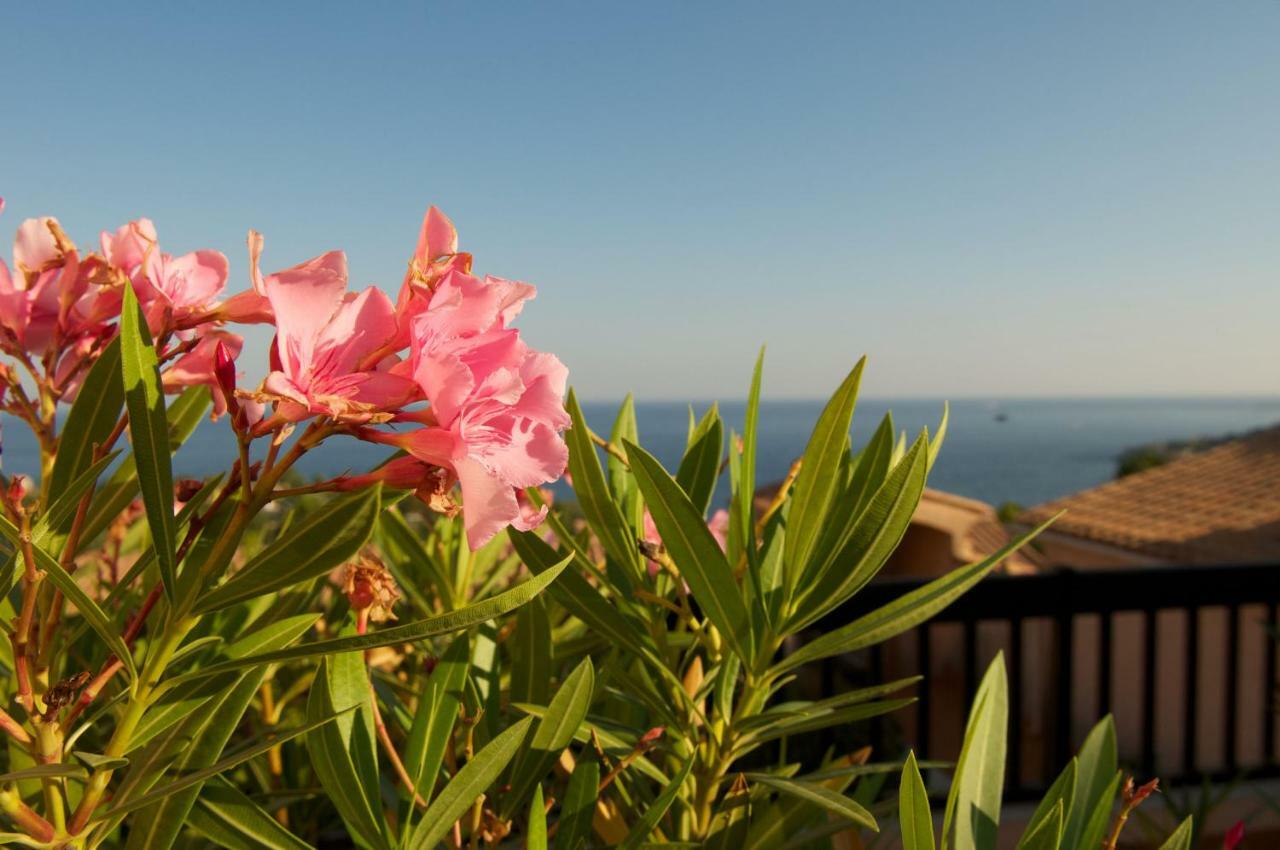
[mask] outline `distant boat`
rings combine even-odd
[[[996,412],[993,417],[996,422],[1003,423],[1008,421],[1009,417],[1007,413],[1003,412]]]

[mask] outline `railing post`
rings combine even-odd
[[[1064,567],[1058,574],[1060,587],[1057,599],[1058,613],[1055,618],[1057,643],[1056,710],[1055,727],[1054,764],[1066,764],[1071,757],[1072,745],[1072,697],[1074,674],[1073,656],[1074,638],[1074,620],[1072,598],[1074,587],[1074,570]]]

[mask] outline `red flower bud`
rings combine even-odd
[[[235,360],[223,342],[219,339],[215,351],[215,376],[222,391],[229,400],[233,398],[236,384]]]

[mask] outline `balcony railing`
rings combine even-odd
[[[1121,760],[1143,777],[1158,775],[1167,784],[1280,774],[1276,748],[1276,609],[1280,599],[1280,564],[1236,566],[1159,567],[1081,571],[1067,569],[1034,576],[995,576],[985,580],[930,623],[867,652],[830,660],[813,687],[832,693],[862,681],[923,674],[914,711],[873,723],[869,735],[879,757],[890,757],[910,745],[921,758],[955,760],[965,713],[984,669],[998,650],[1005,652],[1010,684],[1009,794],[1030,795],[1044,788],[1068,760],[1095,718],[1114,713],[1120,732]],[[874,583],[815,627],[815,633],[837,627],[925,583],[921,580],[888,579]]]

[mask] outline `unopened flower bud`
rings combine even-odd
[[[175,501],[181,504],[189,502],[200,490],[203,486],[203,482],[198,479],[184,478],[178,480],[175,484]]]
[[[14,475],[10,481],[7,496],[8,503],[14,507],[21,505],[27,495],[31,490],[30,481],[26,476],[20,475]]]
[[[223,342],[219,339],[215,351],[215,372],[220,387],[229,398],[234,396],[236,378],[234,358]]]

